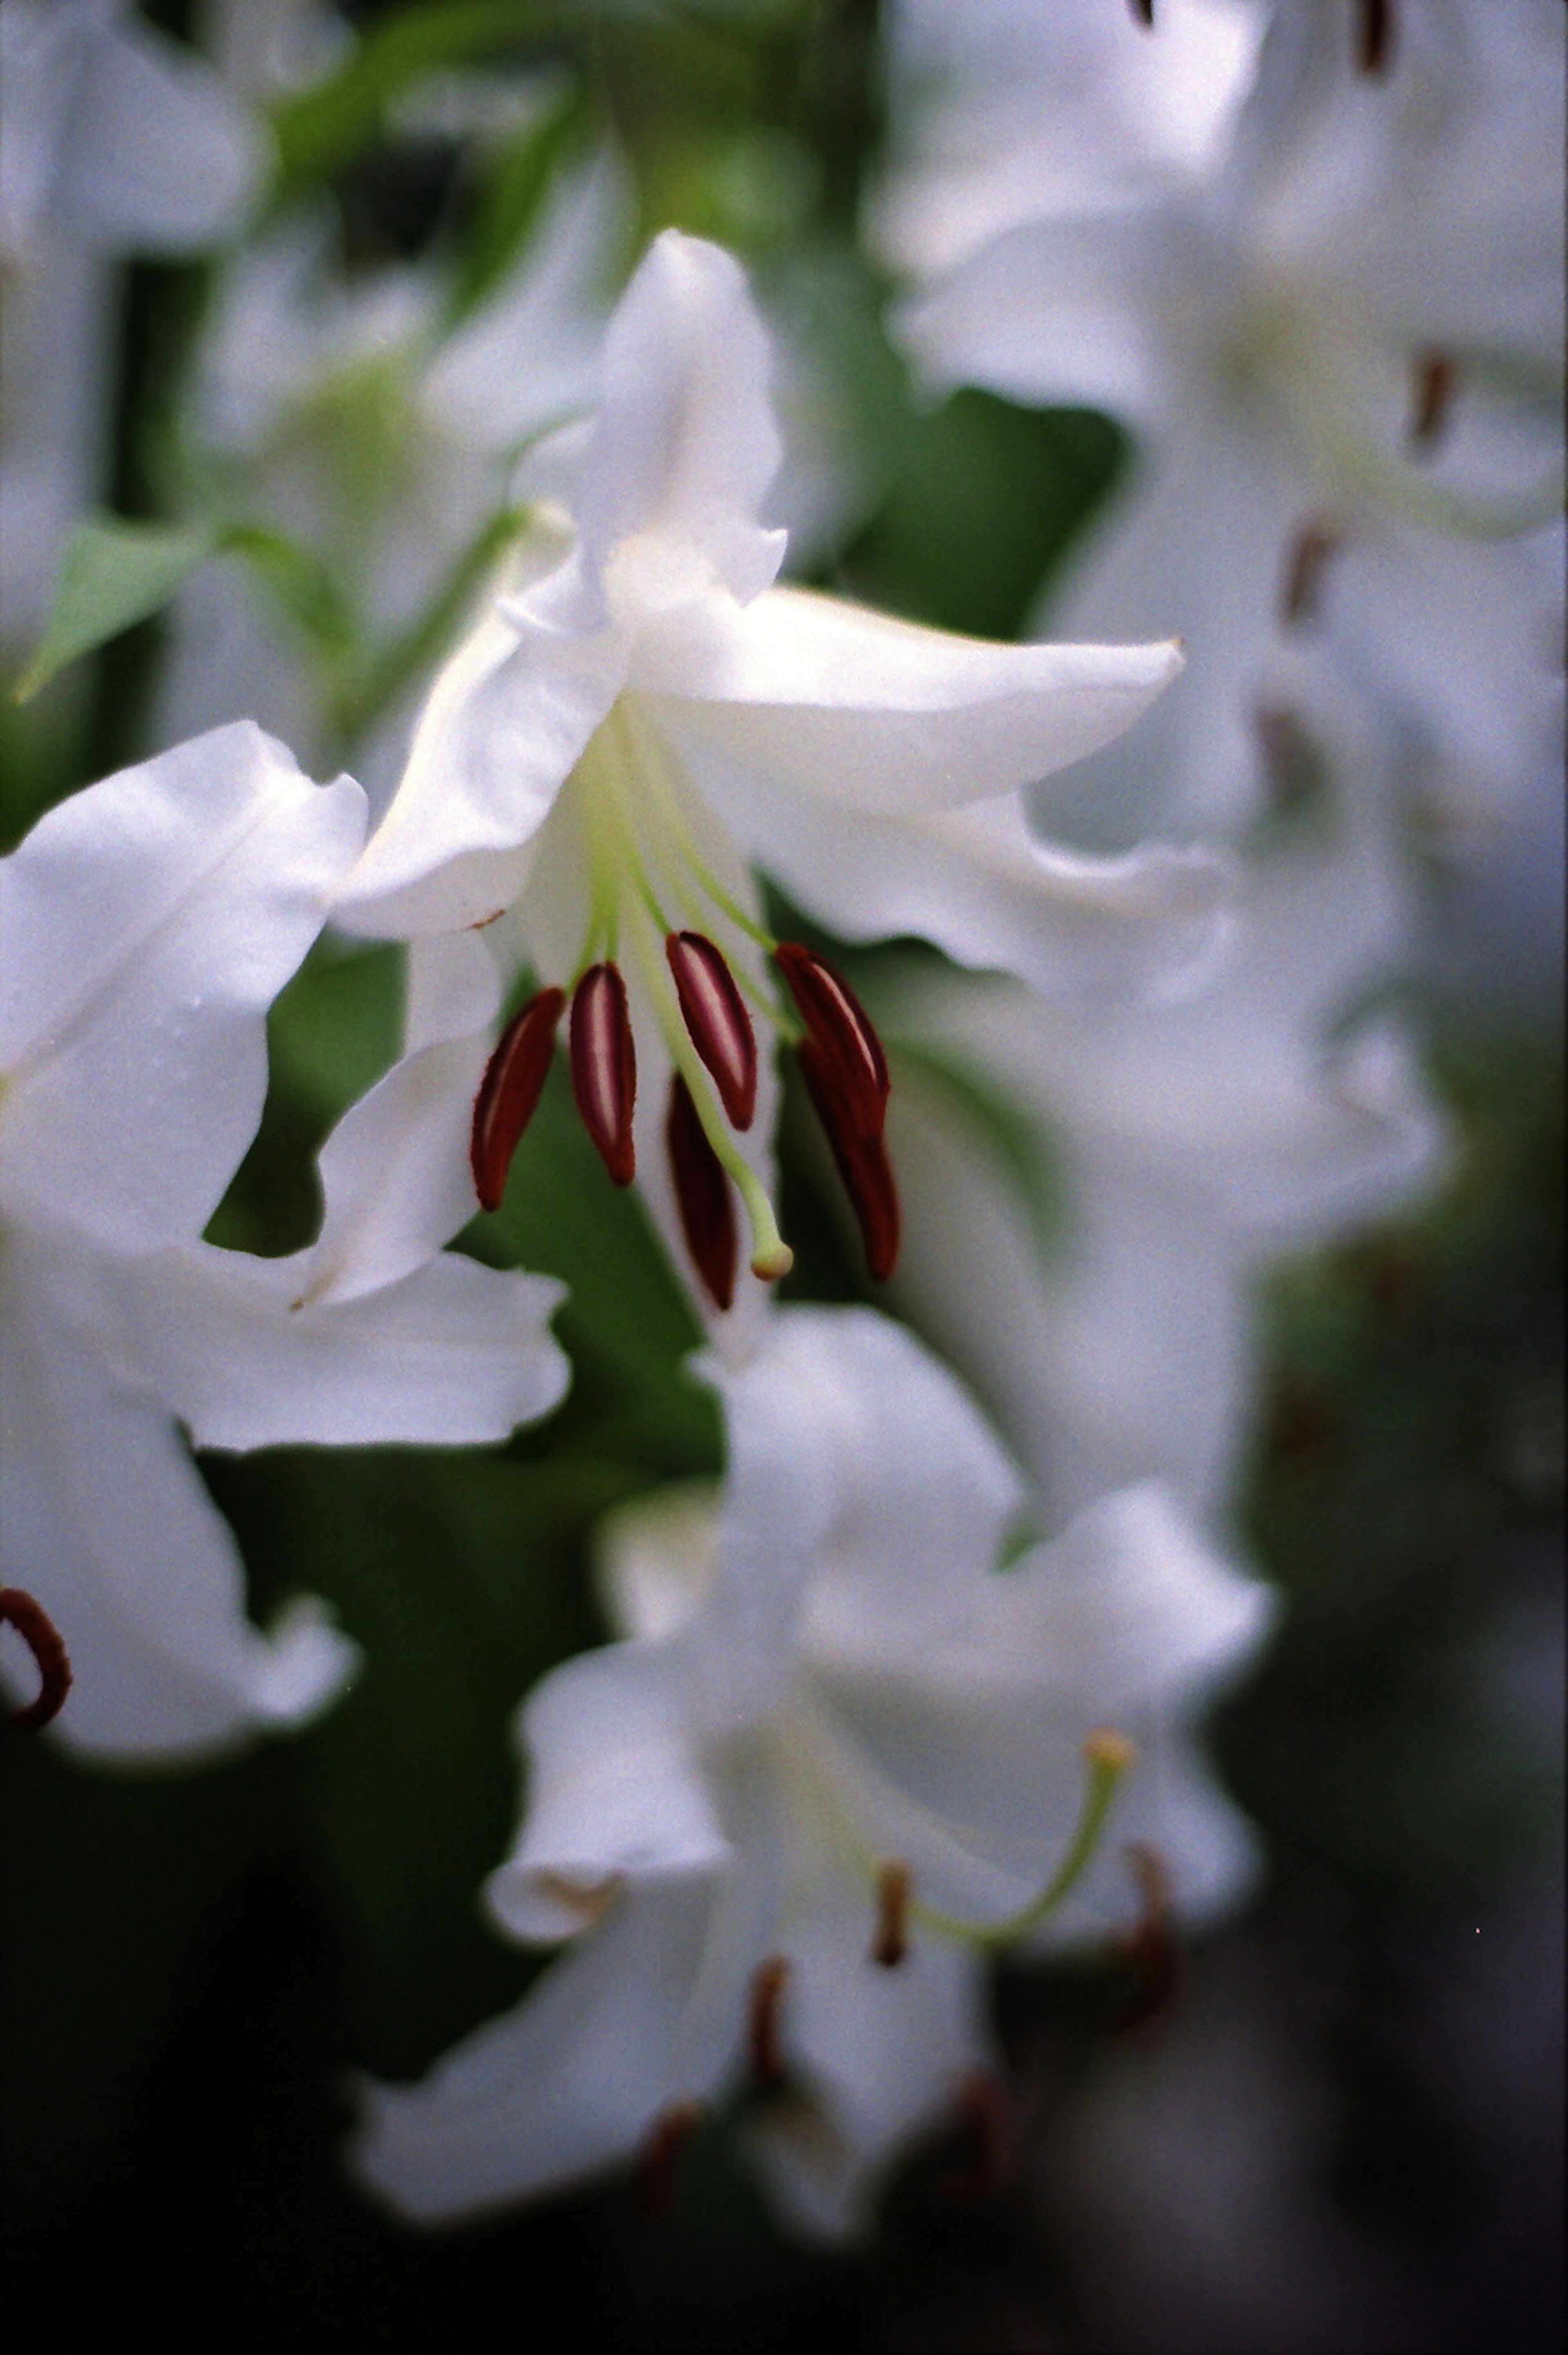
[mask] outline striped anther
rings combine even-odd
[[[841,1089],[837,1070],[808,1038],[798,1049],[801,1070],[859,1227],[869,1273],[880,1282],[891,1276],[897,1260],[902,1225],[897,1188],[882,1136],[880,1113],[875,1129],[869,1132],[859,1121],[858,1108]]]
[[[614,1183],[626,1186],[635,1176],[635,1161],[632,1122],[636,1086],[635,1055],[624,984],[615,964],[605,963],[591,967],[581,979],[572,998],[570,1026],[571,1063],[574,1093],[581,1116]]]
[[[754,1029],[736,981],[721,951],[703,934],[687,931],[667,936],[666,950],[686,1028],[704,1064],[713,1079],[727,1117],[739,1132],[750,1127],[755,1112],[758,1064]]]
[[[471,1137],[471,1164],[476,1193],[483,1208],[493,1212],[501,1203],[513,1155],[539,1101],[548,1071],[565,996],[561,989],[550,986],[535,996],[508,1024],[487,1064],[475,1103]]]
[[[849,986],[825,960],[799,943],[783,943],[774,953],[774,961],[784,976],[818,1056],[828,1065],[860,1131],[869,1137],[880,1136],[885,1115],[890,1082],[886,1058],[873,1026]]]
[[[702,1126],[686,1081],[677,1071],[673,1077],[666,1125],[666,1142],[682,1230],[688,1252],[709,1295],[720,1311],[727,1311],[733,1302],[739,1250],[734,1209],[729,1180]]]

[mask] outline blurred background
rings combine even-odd
[[[827,2255],[782,2239],[729,2152],[741,2110],[703,2128],[669,2217],[648,2218],[626,2181],[439,2236],[394,2227],[342,2182],[337,2158],[356,2070],[407,2076],[519,1992],[532,1966],[484,1927],[475,1896],[515,1818],[510,1713],[539,1673],[603,1634],[585,1569],[587,1531],[608,1504],[720,1463],[712,1405],[679,1371],[695,1330],[634,1203],[599,1185],[556,1073],[498,1224],[467,1240],[566,1278],[575,1387],[552,1422],[497,1452],[285,1451],[202,1465],[242,1544],[257,1615],[299,1587],[330,1598],[375,1671],[303,1737],[197,1773],[107,1773],[13,1734],[3,1741],[6,2307],[16,2327],[57,2340],[151,2320],[166,2346],[415,2349],[535,2331],[631,2348],[1404,2351],[1556,2346],[1562,2330],[1563,1426],[1560,821],[1552,784],[1480,862],[1413,842],[1424,932],[1402,1005],[1456,1134],[1448,1178],[1424,1207],[1337,1250],[1278,1265],[1258,1290],[1267,1379],[1232,1533],[1285,1598],[1277,1639],[1211,1728],[1214,1760],[1264,1838],[1268,1874],[1247,1917],[1180,1956],[1169,2001],[1125,2029],[1109,1965],[1002,1971],[994,2001],[1018,2105],[1013,2164],[986,2181],[961,2131],[908,2156],[870,2244]],[[64,793],[199,725],[252,708],[320,774],[346,761],[376,789],[410,706],[485,573],[513,449],[572,406],[589,336],[648,232],[672,222],[741,252],[780,339],[790,466],[782,493],[805,579],[949,628],[1011,637],[1100,511],[1129,452],[1102,416],[917,393],[881,325],[889,293],[858,235],[884,130],[874,0],[581,6],[496,0],[315,8],[156,0],[144,23],[212,60],[271,131],[231,224],[100,240],[91,253],[93,332],[57,365],[67,499],[223,549],[166,602],[0,718],[0,848]],[[325,943],[275,1008],[267,1118],[213,1233],[247,1250],[292,1250],[313,1231],[315,1147],[396,1050],[400,982],[392,953]],[[851,1298],[862,1289],[803,1167],[785,1166],[799,1297]],[[498,302],[539,370],[502,424],[464,391],[464,356]],[[48,605],[8,569],[6,681],[20,674]],[[86,352],[91,399],[64,400]]]

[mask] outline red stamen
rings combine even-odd
[[[614,1183],[626,1186],[635,1175],[635,1147],[632,1123],[636,1084],[635,1056],[624,984],[614,964],[595,964],[583,975],[573,996],[570,1028],[571,1060],[574,1092],[581,1118]]]
[[[876,1885],[876,1927],[870,1953],[871,1961],[882,1968],[896,1968],[904,1959],[908,1951],[908,1914],[912,1893],[912,1875],[907,1864],[891,1860],[880,1867]]]
[[[702,1125],[686,1082],[678,1072],[673,1076],[666,1127],[666,1141],[684,1239],[692,1260],[710,1297],[720,1311],[727,1311],[733,1302],[738,1256],[736,1221],[729,1181]]]
[[[1392,59],[1395,32],[1393,0],[1359,0],[1356,59],[1359,71],[1366,75],[1378,76],[1385,72]]]
[[[704,935],[689,931],[667,937],[667,953],[686,1027],[706,1068],[713,1078],[728,1118],[738,1131],[749,1129],[754,1114],[757,1086],[757,1049],[752,1025],[736,981],[720,950]]]
[[[1299,531],[1288,553],[1280,599],[1280,615],[1285,624],[1297,625],[1316,618],[1318,608],[1322,577],[1325,566],[1338,545],[1337,537],[1320,524],[1308,524]]]
[[[791,1970],[786,1957],[772,1956],[761,1963],[752,1976],[748,2019],[748,2056],[751,2077],[760,2090],[771,2090],[781,2084],[786,2073],[780,2034],[781,2005]]]
[[[819,956],[798,943],[784,943],[774,951],[774,959],[790,989],[811,1041],[836,1075],[839,1091],[853,1109],[856,1124],[864,1135],[880,1136],[891,1083],[886,1058],[872,1024],[847,982]]]
[[[637,2163],[639,2201],[645,2214],[654,2221],[666,2221],[673,2211],[677,2171],[682,2157],[704,2115],[702,2104],[689,2100],[674,2103],[657,2115],[644,2143]]]
[[[1175,1999],[1181,1978],[1181,1955],[1170,1896],[1168,1877],[1158,1852],[1148,1843],[1131,1843],[1125,1852],[1140,1894],[1140,1916],[1134,1928],[1116,1940],[1115,1955],[1133,1974],[1133,1987],[1108,2023],[1118,2031],[1129,2030],[1164,2013]]]
[[[1409,432],[1410,442],[1418,449],[1430,449],[1440,437],[1450,411],[1456,381],[1455,365],[1449,356],[1435,350],[1416,356],[1413,371],[1413,407]]]
[[[72,1673],[64,1641],[48,1614],[31,1594],[18,1588],[0,1587],[0,1622],[14,1626],[32,1653],[39,1679],[39,1690],[31,1702],[11,1711],[10,1723],[20,1731],[40,1731],[59,1713],[71,1688]]]
[[[800,1064],[812,1100],[859,1226],[869,1273],[876,1281],[887,1280],[896,1264],[901,1235],[901,1213],[893,1174],[879,1128],[868,1135],[858,1121],[859,1106],[842,1092],[839,1071],[809,1039],[798,1050]]]
[[[535,996],[508,1024],[489,1060],[475,1098],[471,1139],[471,1164],[477,1195],[484,1209],[493,1211],[500,1206],[516,1146],[537,1106],[547,1073],[565,996],[561,989],[550,986]]]
[[[968,2204],[997,2199],[1015,2175],[1018,2140],[1012,2105],[1006,2084],[992,2071],[976,2070],[964,2079],[955,2095],[958,2122],[968,2153],[965,2165],[946,2172],[939,2180],[940,2191],[948,2200]]]

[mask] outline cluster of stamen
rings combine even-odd
[[[751,1270],[765,1281],[784,1275],[793,1262],[763,1189],[734,1140],[753,1124],[758,1092],[758,1045],[751,1011],[729,958],[708,932],[688,927],[663,932],[665,976],[649,992],[674,1062],[663,1135],[684,1238],[705,1290],[720,1311],[732,1305],[740,1256],[735,1197],[738,1192],[751,1220]],[[898,1198],[883,1137],[889,1091],[887,1060],[870,1021],[847,982],[815,950],[773,940],[747,921],[746,929],[767,951],[789,999],[766,1008],[774,1027],[796,1048],[803,1078],[858,1220],[870,1272],[879,1281],[892,1273],[901,1233]],[[572,1091],[583,1124],[615,1185],[630,1184],[637,1167],[633,1125],[638,1080],[626,984],[613,956],[586,964],[571,993],[568,1039]],[[569,994],[552,986],[536,994],[507,1024],[488,1062],[474,1107],[470,1156],[476,1193],[485,1209],[499,1208],[514,1153],[539,1100]]]

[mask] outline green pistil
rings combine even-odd
[[[1083,1747],[1087,1777],[1083,1804],[1072,1837],[1058,1868],[1040,1892],[1023,1908],[994,1923],[976,1923],[927,1905],[912,1896],[907,1905],[910,1921],[984,1949],[1000,1949],[1015,1944],[1036,1929],[1061,1905],[1079,1882],[1099,1849],[1109,1811],[1121,1781],[1136,1758],[1133,1743],[1117,1732],[1103,1730],[1090,1736]]]

